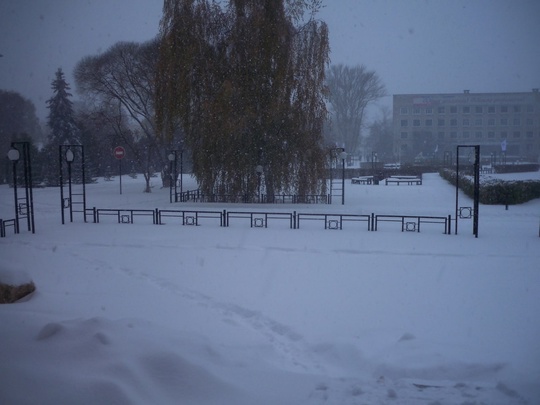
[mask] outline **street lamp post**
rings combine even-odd
[[[68,148],[66,151],[65,155],[65,159],[67,163],[68,169],[68,180],[69,202],[70,222],[73,222],[73,215],[72,194],[73,196],[72,189],[72,168],[71,166],[74,160],[74,154],[72,150]]]
[[[181,143],[180,154],[180,195],[184,194],[183,193],[183,142]]]
[[[340,157],[342,161],[342,205],[344,205],[345,199],[345,159],[347,158],[347,154],[344,149],[343,149],[341,153],[340,152]]]
[[[16,232],[19,233],[20,229],[19,222],[21,218],[26,218],[28,230],[35,234],[35,231],[33,201],[32,178],[30,155],[30,142],[22,141],[20,142],[12,142],[10,151],[8,151],[8,159],[13,162],[14,195],[15,201],[16,227]],[[17,196],[17,164],[21,157],[23,162],[25,195],[22,197]],[[24,200],[24,202],[19,202],[19,200]],[[21,152],[19,148],[23,149],[21,154]]]
[[[13,181],[14,194],[15,214],[15,233],[19,233],[19,218],[18,211],[19,213],[18,207],[17,184],[17,169],[16,171],[17,164],[20,158],[20,153],[18,149],[13,147],[7,152],[8,159],[12,161]]]
[[[174,183],[174,201],[177,202],[177,152],[178,151],[174,150],[168,155],[168,159],[170,163],[170,203],[172,203],[172,199],[173,181]],[[174,165],[174,169],[173,171],[173,167]]]
[[[372,150],[372,170],[375,171],[375,163],[377,160],[378,159],[377,152],[373,152]]]
[[[261,178],[263,171],[263,166],[261,165],[257,165],[256,168],[256,172],[258,179],[258,198],[259,204],[261,201]]]

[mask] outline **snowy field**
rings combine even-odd
[[[27,301],[0,306],[0,404],[196,404],[271,405],[334,404],[540,404],[540,199],[518,206],[480,206],[479,238],[473,238],[471,220],[459,220],[459,235],[445,235],[440,225],[427,226],[420,232],[401,232],[400,223],[385,223],[374,233],[361,226],[346,223],[343,230],[325,229],[322,223],[314,222],[293,230],[280,221],[269,222],[268,228],[250,228],[248,221],[236,220],[227,228],[211,223],[186,227],[169,218],[164,225],[153,225],[142,219],[134,224],[83,223],[81,214],[61,226],[59,189],[34,189],[36,235],[23,231],[0,239],[0,279],[32,279],[38,288]],[[157,178],[152,194],[142,194],[144,179],[123,177],[123,192],[120,196],[118,180],[87,185],[88,207],[169,209],[293,211],[311,213],[454,215],[456,190],[436,174],[426,174],[422,186],[346,185],[346,205],[275,205],[169,204],[169,189],[160,189]],[[0,185],[0,217],[13,218],[13,192],[7,185]],[[460,193],[460,206],[473,206],[472,201]],[[185,178],[185,188],[196,188],[191,179]],[[540,179],[539,172],[527,176]]]

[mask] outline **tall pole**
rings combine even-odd
[[[122,193],[122,166],[121,161],[122,163],[122,159],[119,159],[119,188],[120,196]]]
[[[457,146],[456,157],[456,182],[455,203],[455,233],[457,236],[458,232],[458,208],[459,188],[459,146]]]
[[[72,162],[68,160],[67,164],[68,166],[68,192],[70,197],[69,198],[69,208],[70,218],[70,222],[73,222],[72,195],[72,175],[71,166]]]
[[[183,146],[180,151],[180,193],[182,196],[183,190]]]
[[[475,148],[474,176],[474,207],[473,228],[473,232],[476,238],[478,238],[479,213],[479,200],[480,178],[480,147],[478,144]]]
[[[14,192],[15,214],[15,232],[19,234],[19,212],[18,205],[17,184],[17,171],[16,167],[17,163],[17,160],[14,160],[12,169],[13,171],[13,182]]]
[[[345,158],[344,153],[346,152],[341,152],[343,153],[342,158],[342,205],[344,205],[345,199]]]
[[[63,180],[62,159],[62,145],[60,145],[59,148],[59,183],[60,187],[61,207],[61,220],[62,224],[65,224],[64,207],[64,203],[63,184]]]
[[[178,175],[177,168],[177,150],[174,150],[174,192],[174,201],[177,202],[177,179]]]
[[[29,202],[29,225],[33,234],[35,233],[34,209],[33,198],[33,185],[31,165],[30,154],[30,146],[27,142],[26,154],[26,158],[28,163],[28,180]]]

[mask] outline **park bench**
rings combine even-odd
[[[360,177],[355,177],[351,179],[351,183],[354,184],[373,184],[373,176],[362,176]]]
[[[389,184],[394,183],[398,185],[401,183],[404,183],[408,185],[422,185],[422,178],[415,176],[392,176],[386,179],[385,180],[385,185]]]

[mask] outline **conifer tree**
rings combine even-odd
[[[77,125],[75,121],[72,102],[69,98],[73,95],[69,93],[70,87],[66,81],[62,70],[60,67],[55,74],[55,81],[54,79],[51,86],[54,94],[47,102],[47,107],[49,110],[49,114],[47,118],[47,123],[51,131],[49,138],[49,142],[57,146],[64,144],[79,144],[79,137]]]
[[[44,182],[49,185],[57,185],[59,180],[58,153],[58,146],[67,144],[76,145],[80,145],[79,131],[74,114],[72,101],[69,99],[73,95],[69,92],[70,87],[65,78],[64,73],[60,67],[55,74],[55,78],[52,82],[51,87],[53,91],[53,96],[46,102],[49,113],[47,119],[47,125],[50,131],[48,137],[48,141],[41,154],[44,162],[43,171]],[[73,151],[77,154],[79,151]],[[77,160],[81,158],[76,156]]]

